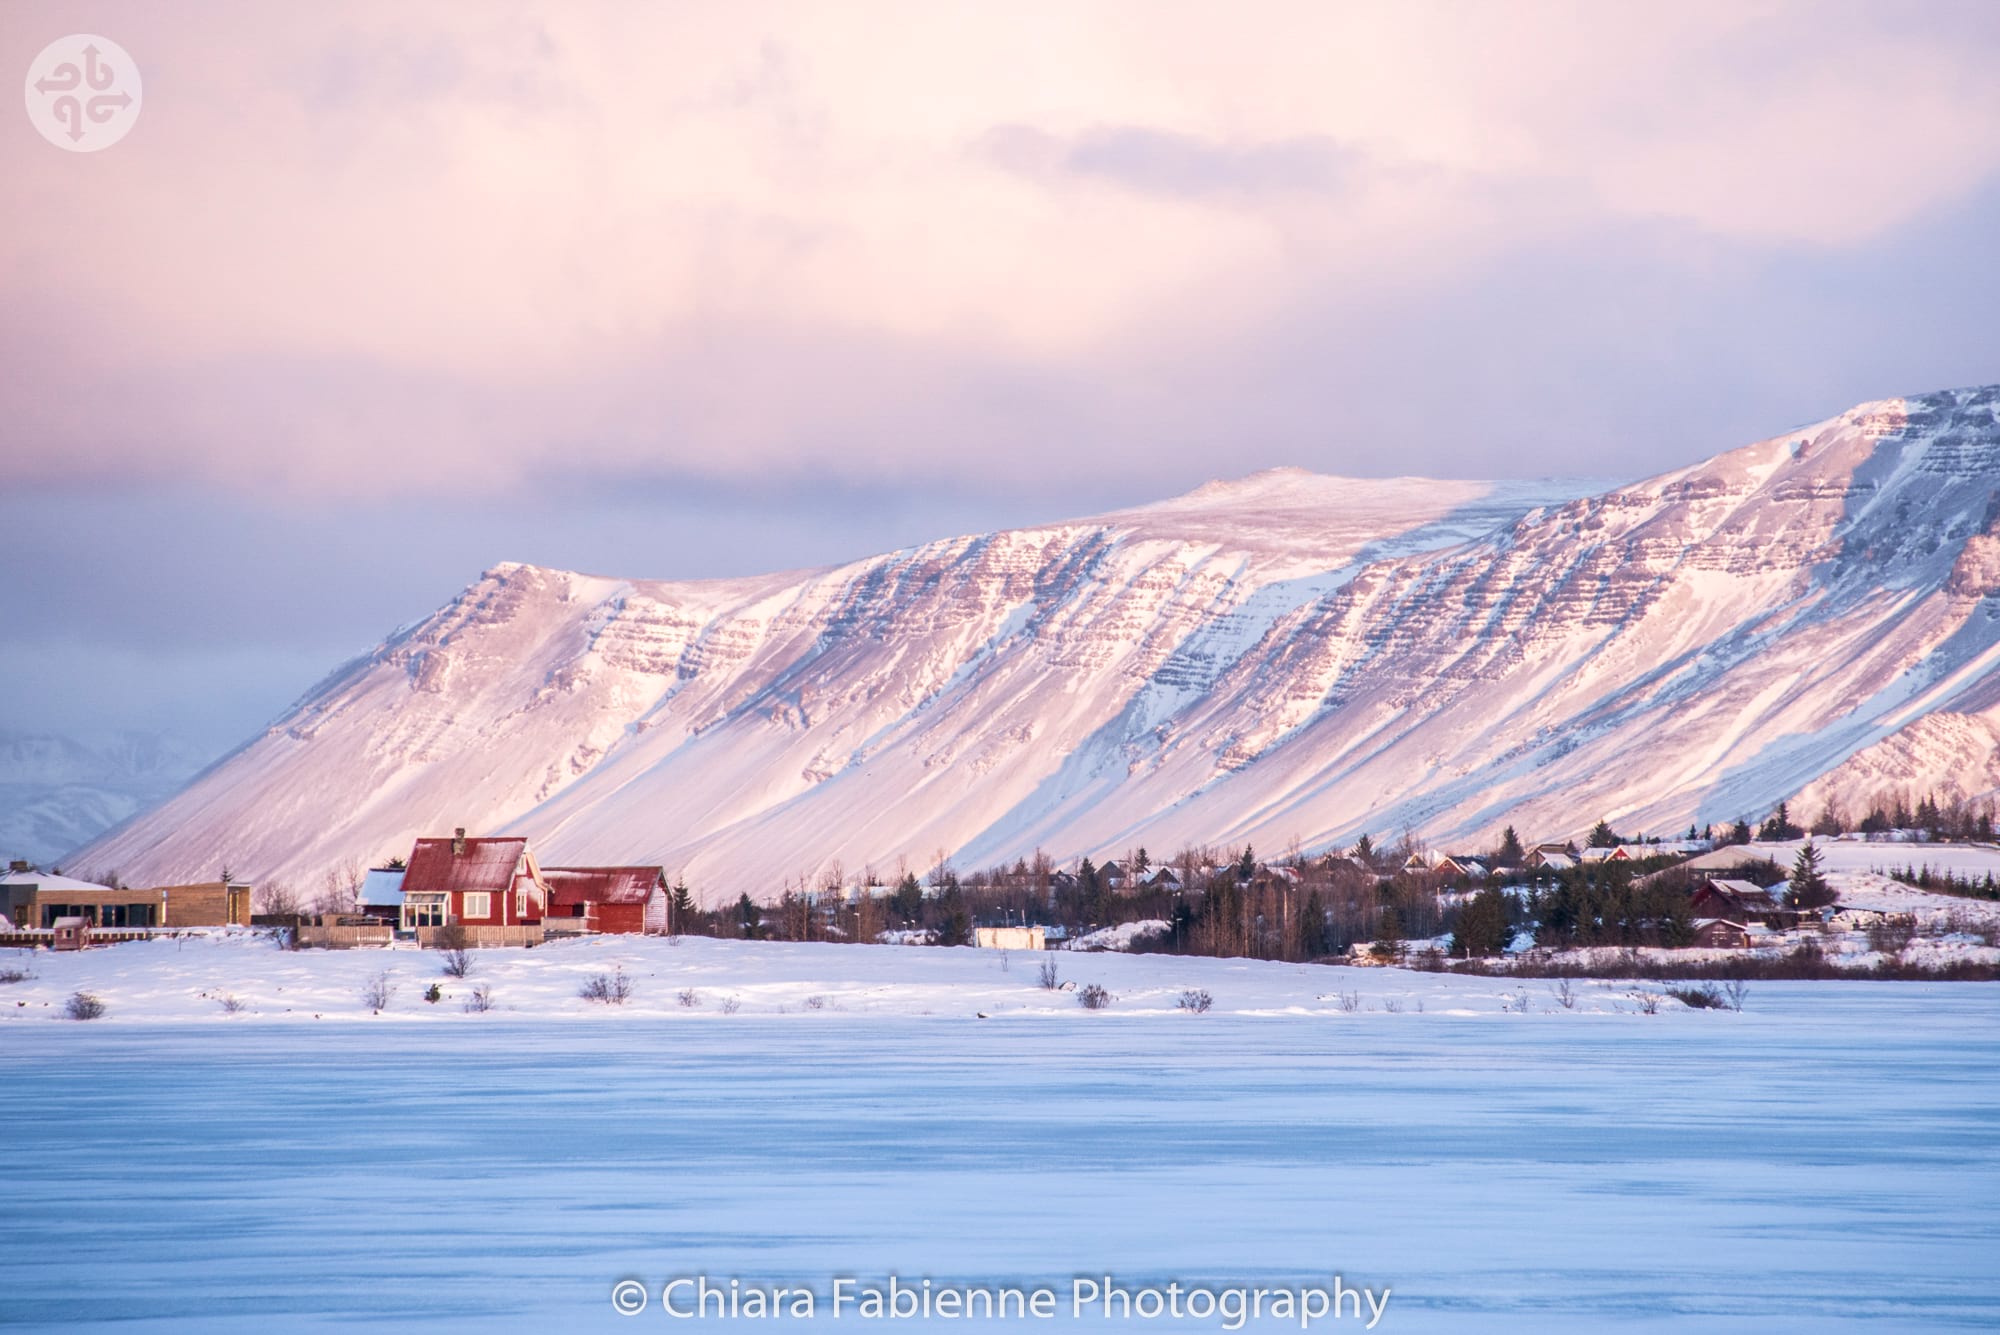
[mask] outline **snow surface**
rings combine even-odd
[[[1067,975],[1113,989],[1115,1005],[1095,1014],[1034,986],[1035,953],[598,939],[478,956],[502,1009],[478,1016],[416,998],[438,961],[412,952],[288,953],[233,935],[32,958],[33,980],[0,988],[0,1058],[14,1139],[0,1212],[0,1321],[25,1328],[143,1331],[555,1331],[645,1328],[610,1312],[612,1283],[702,1274],[827,1287],[833,1274],[1048,1286],[1107,1271],[1126,1283],[1345,1282],[1393,1289],[1381,1329],[1417,1331],[1901,1331],[1991,1328],[2000,1318],[1991,1262],[2000,1236],[2000,989],[1982,985],[1755,983],[1744,1013],[1635,1009],[1620,987],[1584,985],[1574,1012],[1532,983],[1528,1013],[1503,1011],[1502,983],[1399,972],[1114,954],[1058,957]],[[572,997],[578,979],[621,962],[639,990],[622,1010]],[[53,1022],[42,1004],[87,983],[113,1007],[98,1023]],[[1028,1327],[1195,1332],[1221,1323],[1087,1319]],[[355,987],[384,966],[404,985],[384,1017],[360,1007]],[[1168,996],[1190,985],[1212,992],[1211,1014],[1175,1013]],[[251,1007],[225,1016],[212,997],[226,988]],[[884,1329],[825,1315],[812,1328]]]

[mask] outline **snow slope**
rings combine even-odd
[[[21,858],[45,865],[178,791],[209,759],[178,737],[131,731],[80,737],[0,731],[0,859]]]
[[[705,900],[775,892],[785,880],[955,855],[962,865],[1208,843],[1320,846],[1415,827],[1436,843],[1488,840],[1504,822],[1539,835],[1577,834],[1602,815],[1630,833],[1754,815],[1831,773],[1901,747],[1935,772],[1969,743],[1943,721],[1993,709],[2000,678],[2000,388],[1878,402],[1644,482],[1573,500],[1575,489],[1327,478],[1281,470],[1090,521],[937,542],[831,570],[704,584],[627,581],[514,565],[496,567],[449,607],[334,674],[277,724],[175,798],[87,848],[73,863],[166,880],[228,859],[254,876],[310,879],[342,857],[379,858],[456,825],[529,834],[550,861],[658,861],[685,872]],[[1954,765],[1974,789],[1996,776]]]

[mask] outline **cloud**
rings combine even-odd
[[[1301,135],[1279,140],[1244,143],[1221,143],[1185,134],[1139,126],[1100,127],[1065,138],[1029,126],[1005,124],[981,135],[976,152],[999,167],[1044,179],[1060,174],[1111,183],[1137,192],[1189,199],[1232,197],[1248,201],[1275,195],[1336,195],[1345,190],[1362,161],[1360,154],[1324,135]]]
[[[0,243],[0,483],[115,486],[181,480],[289,497],[466,487],[498,495],[559,473],[750,483],[777,475],[906,488],[1089,488],[1142,469],[1164,488],[1270,462],[1369,472],[1384,441],[1439,472],[1565,469],[1635,407],[1647,419],[1622,437],[1631,472],[1688,458],[1720,384],[1743,398],[1724,424],[1833,408],[1821,395],[1914,387],[1992,360],[1994,333],[1957,295],[1990,268],[1977,224],[1993,222],[2000,35],[1981,9],[1850,6],[1259,6],[1255,21],[1219,27],[1203,6],[1104,4],[1064,23],[980,7],[625,9],[497,4],[452,19],[383,3],[328,10],[221,4],[193,24],[154,7],[113,8],[103,20],[149,72],[146,120],[110,154],[52,152],[16,120],[0,138],[0,176],[20,202]],[[15,7],[0,57],[17,57],[61,6]],[[1869,273],[1916,268],[1920,246],[1941,247],[1922,287],[1884,291]],[[1381,407],[1439,394],[1474,432]],[[1649,405],[1692,402],[1682,423]]]

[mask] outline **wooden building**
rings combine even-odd
[[[217,880],[213,881],[155,888],[162,899],[165,925],[171,927],[249,925],[251,917],[252,886],[241,882]]]
[[[628,867],[552,867],[541,869],[548,895],[543,924],[546,929],[572,928],[605,933],[662,934],[670,930],[668,892],[664,869],[658,866],[632,866]]]

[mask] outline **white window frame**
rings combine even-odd
[[[491,892],[464,892],[462,896],[462,911],[461,916],[467,919],[485,919],[491,917]]]

